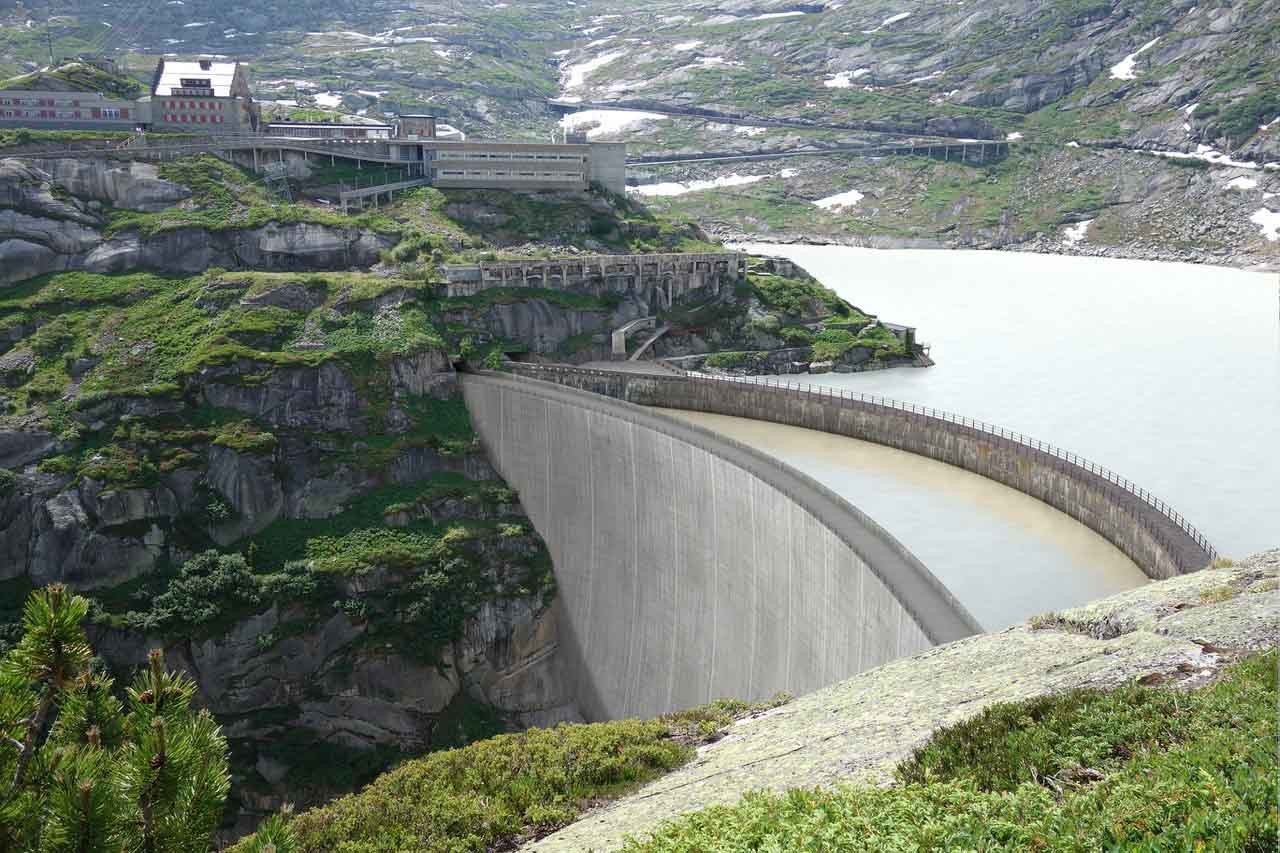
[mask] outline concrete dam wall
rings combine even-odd
[[[1004,484],[1040,500],[1076,519],[1116,546],[1153,579],[1164,579],[1202,569],[1218,555],[1205,538],[1173,509],[1123,478],[1075,455],[1000,428],[923,407],[827,389],[807,388],[791,384],[675,375],[629,374],[581,369],[517,364],[512,367],[521,374],[640,404],[757,419],[833,433],[897,448],[960,467]]]
[[[460,382],[473,422],[499,472],[519,493],[523,506],[550,549],[557,577],[561,655],[579,706],[589,719],[649,716],[726,696],[760,699],[782,690],[799,694],[934,645],[977,633],[979,625],[936,579],[892,537],[842,499],[783,463],[705,430],[629,404],[543,382],[489,373],[463,375]]]

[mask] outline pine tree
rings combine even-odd
[[[31,594],[24,611],[24,636],[0,664],[0,853],[98,853],[183,853],[210,849],[229,788],[226,742],[209,712],[191,708],[196,686],[188,677],[166,671],[161,652],[153,651],[122,702],[115,696],[112,679],[94,670],[92,652],[81,626],[88,612],[88,602],[57,584]]]

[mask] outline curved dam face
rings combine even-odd
[[[572,691],[588,719],[649,716],[727,696],[759,700],[779,691],[804,693],[903,656],[978,632],[978,624],[930,573],[884,530],[834,494],[780,462],[708,431],[623,402],[546,383],[487,374],[459,377],[473,422],[499,472],[519,492],[523,506],[551,551],[557,579],[561,651]]]
[[[518,373],[638,404],[767,421],[841,435],[919,454],[978,474],[1025,493],[1071,516],[1113,544],[1152,579],[1165,579],[1202,569],[1218,555],[1206,539],[1177,512],[1133,483],[1074,454],[1005,429],[925,407],[861,395],[843,394],[829,388],[805,388],[787,383],[759,382],[683,375],[627,373],[568,367],[513,364]]]

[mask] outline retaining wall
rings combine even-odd
[[[551,550],[557,580],[561,647],[579,706],[590,719],[649,716],[726,696],[760,699],[782,690],[799,694],[934,645],[977,633],[979,626],[943,586],[895,539],[839,497],[779,461],[713,433],[627,403],[528,379],[484,372],[459,378],[472,420],[498,471],[520,493],[521,503]]]
[[[1217,553],[1197,530],[1165,503],[1110,471],[1051,445],[996,427],[923,407],[826,389],[806,389],[796,385],[748,380],[627,374],[571,368],[514,365],[521,374],[640,404],[744,417],[834,433],[923,455],[988,477],[1045,502],[1088,526],[1126,554],[1152,579],[1164,579],[1204,568]]]

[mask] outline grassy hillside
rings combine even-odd
[[[1213,684],[1189,693],[1134,685],[1109,692],[1081,690],[988,708],[971,720],[941,729],[898,769],[898,785],[887,789],[854,787],[748,794],[738,806],[714,808],[676,821],[627,846],[632,851],[780,850],[806,849],[923,850],[1269,849],[1279,827],[1276,807],[1276,654],[1249,657]],[[688,760],[688,723],[695,720],[693,743],[753,709],[733,702],[655,720],[569,726],[494,739],[407,763],[358,794],[297,817],[290,826],[300,850],[487,850],[542,834],[573,818],[581,810]],[[260,850],[252,837],[235,849]]]

